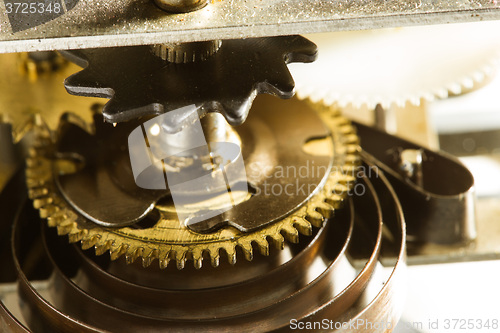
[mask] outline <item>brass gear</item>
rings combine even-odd
[[[27,53],[17,53],[13,54],[0,54],[0,69],[2,73],[0,77],[0,122],[11,123],[14,142],[18,142],[34,127],[40,117],[52,131],[57,128],[60,116],[69,110],[88,110],[93,104],[102,102],[101,98],[80,98],[68,94],[63,84],[64,79],[79,70],[79,66],[66,62],[61,56],[55,56],[49,61],[34,61],[32,56]],[[92,121],[91,113],[82,114],[81,116],[88,123]]]
[[[155,259],[159,259],[159,268],[166,268],[170,261],[175,259],[178,269],[183,269],[187,260],[193,260],[195,268],[201,268],[204,257],[209,256],[212,266],[218,266],[222,249],[226,253],[230,264],[236,263],[236,248],[239,247],[248,261],[253,259],[253,245],[256,245],[262,255],[268,255],[270,243],[283,250],[285,237],[290,242],[298,242],[299,234],[312,235],[312,226],[320,227],[341,205],[354,183],[358,164],[359,140],[351,123],[336,110],[315,105],[314,108],[330,131],[334,143],[333,147],[338,165],[332,168],[322,188],[313,195],[310,200],[285,218],[267,225],[256,231],[247,233],[241,232],[229,226],[209,234],[200,234],[192,232],[171,216],[171,206],[157,206],[161,216],[159,222],[153,227],[144,229],[124,228],[105,228],[92,223],[79,214],[67,203],[59,192],[54,180],[54,172],[71,172],[72,166],[57,162],[49,157],[53,144],[48,133],[41,131],[28,159],[26,172],[29,195],[42,218],[46,218],[50,227],[56,227],[59,235],[67,235],[72,243],[80,241],[83,249],[94,247],[97,255],[101,255],[109,251],[113,261],[124,255],[127,263],[132,263],[141,256],[143,267],[149,266]]]

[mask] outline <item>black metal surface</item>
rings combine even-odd
[[[200,117],[207,112],[220,112],[231,125],[238,125],[245,121],[255,96],[265,93],[285,98],[293,97],[294,91],[294,82],[285,64],[293,62],[310,62],[315,60],[317,53],[316,45],[301,36],[256,38],[225,40],[216,54],[206,61],[184,64],[168,63],[153,54],[149,46],[110,48],[64,51],[63,55],[85,69],[66,79],[65,86],[70,94],[111,98],[104,108],[103,112],[105,120],[113,123],[125,121],[145,115],[164,113],[188,105],[196,105],[196,111]],[[173,124],[174,128],[181,124]]]
[[[408,234],[415,237],[417,241],[430,242],[442,244],[464,243],[475,239],[475,208],[474,179],[469,170],[454,157],[443,152],[434,152],[410,142],[397,137],[361,124],[356,124],[363,151],[362,156],[384,171],[395,190],[402,205],[406,219]],[[421,150],[424,158],[421,165],[422,177],[422,185],[415,184],[401,172],[399,163],[401,152],[406,149],[416,149]]]

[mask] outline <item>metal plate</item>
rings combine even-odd
[[[374,28],[489,20],[500,19],[500,3],[488,0],[458,1],[413,0],[409,1],[383,0],[314,0],[308,1],[286,0],[222,0],[214,1],[201,10],[182,14],[168,14],[156,7],[152,0],[46,0],[45,3],[60,3],[63,10],[55,17],[47,12],[48,17],[27,13],[8,16],[7,12],[14,0],[4,0],[0,6],[0,52],[13,52],[58,49],[71,49],[150,44],[155,43],[285,35],[344,30],[357,30]],[[38,0],[23,0],[22,2],[34,3],[43,2]],[[23,25],[19,25],[19,20],[26,21]]]

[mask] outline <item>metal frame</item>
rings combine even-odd
[[[59,49],[71,49],[149,44],[181,41],[185,42],[207,40],[284,35],[346,30],[358,30],[376,28],[449,23],[500,19],[500,2],[493,0],[454,1],[446,0],[413,0],[409,1],[379,0],[215,0],[203,9],[189,13],[177,14],[169,14],[157,8],[152,0],[66,0],[62,2],[64,11],[61,15],[43,24],[44,18],[34,20],[30,29],[13,32],[11,21],[22,19],[30,21],[30,17],[19,15],[15,18],[11,15],[10,22],[6,9],[5,2],[12,2],[17,0],[4,0],[0,5],[0,52],[14,52]],[[31,3],[40,0],[26,0]],[[57,2],[62,0],[51,0]]]

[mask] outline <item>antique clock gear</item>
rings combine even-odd
[[[50,226],[57,227],[59,234],[69,236],[70,243],[81,241],[83,249],[95,247],[96,253],[101,254],[109,251],[114,260],[124,255],[130,264],[140,256],[144,266],[149,266],[153,260],[158,259],[160,267],[165,268],[171,260],[175,260],[178,268],[183,268],[187,259],[191,259],[197,268],[201,267],[204,253],[208,254],[213,266],[219,266],[220,250],[224,250],[230,262],[236,263],[236,246],[242,250],[245,258],[250,261],[253,257],[252,243],[257,245],[261,254],[269,255],[269,241],[278,248],[283,248],[285,239],[294,243],[298,242],[298,234],[311,235],[312,226],[321,227],[326,219],[340,206],[355,180],[358,161],[358,139],[352,126],[339,113],[323,109],[316,114],[326,126],[328,135],[325,139],[325,145],[321,146],[331,150],[333,165],[330,166],[324,182],[316,184],[317,188],[305,202],[296,207],[290,207],[291,214],[263,226],[259,229],[245,233],[231,227],[225,227],[213,233],[203,234],[193,232],[178,222],[171,203],[157,205],[160,216],[153,226],[145,228],[104,228],[89,221],[71,206],[60,192],[61,188],[55,181],[59,173],[68,173],[64,168],[68,166],[63,164],[59,167],[58,155],[48,137],[40,137],[37,142],[28,161],[27,178],[30,195],[43,218],[47,218]],[[267,124],[268,130],[278,137],[281,131],[285,137],[293,134],[288,126],[274,127],[281,122],[265,120],[271,110],[274,118],[289,117],[295,123],[305,124],[301,117],[316,117],[314,111],[310,111],[307,103],[301,102],[298,109],[285,103],[276,103],[269,97],[258,101],[247,123],[250,128],[256,128],[255,124]],[[270,206],[261,203],[257,204],[262,209],[276,209],[278,204],[287,205],[287,200],[269,200]],[[245,142],[249,143],[256,140],[245,136],[242,141],[243,152],[246,148]],[[258,150],[243,157],[247,160],[253,160],[253,156]],[[244,126],[235,128],[243,134],[248,129]],[[276,146],[276,152],[287,151],[287,148]],[[304,147],[298,146],[293,150],[300,150]],[[272,145],[271,141],[266,141],[267,146]],[[277,144],[288,141],[277,140]],[[253,205],[250,209],[260,209]]]

